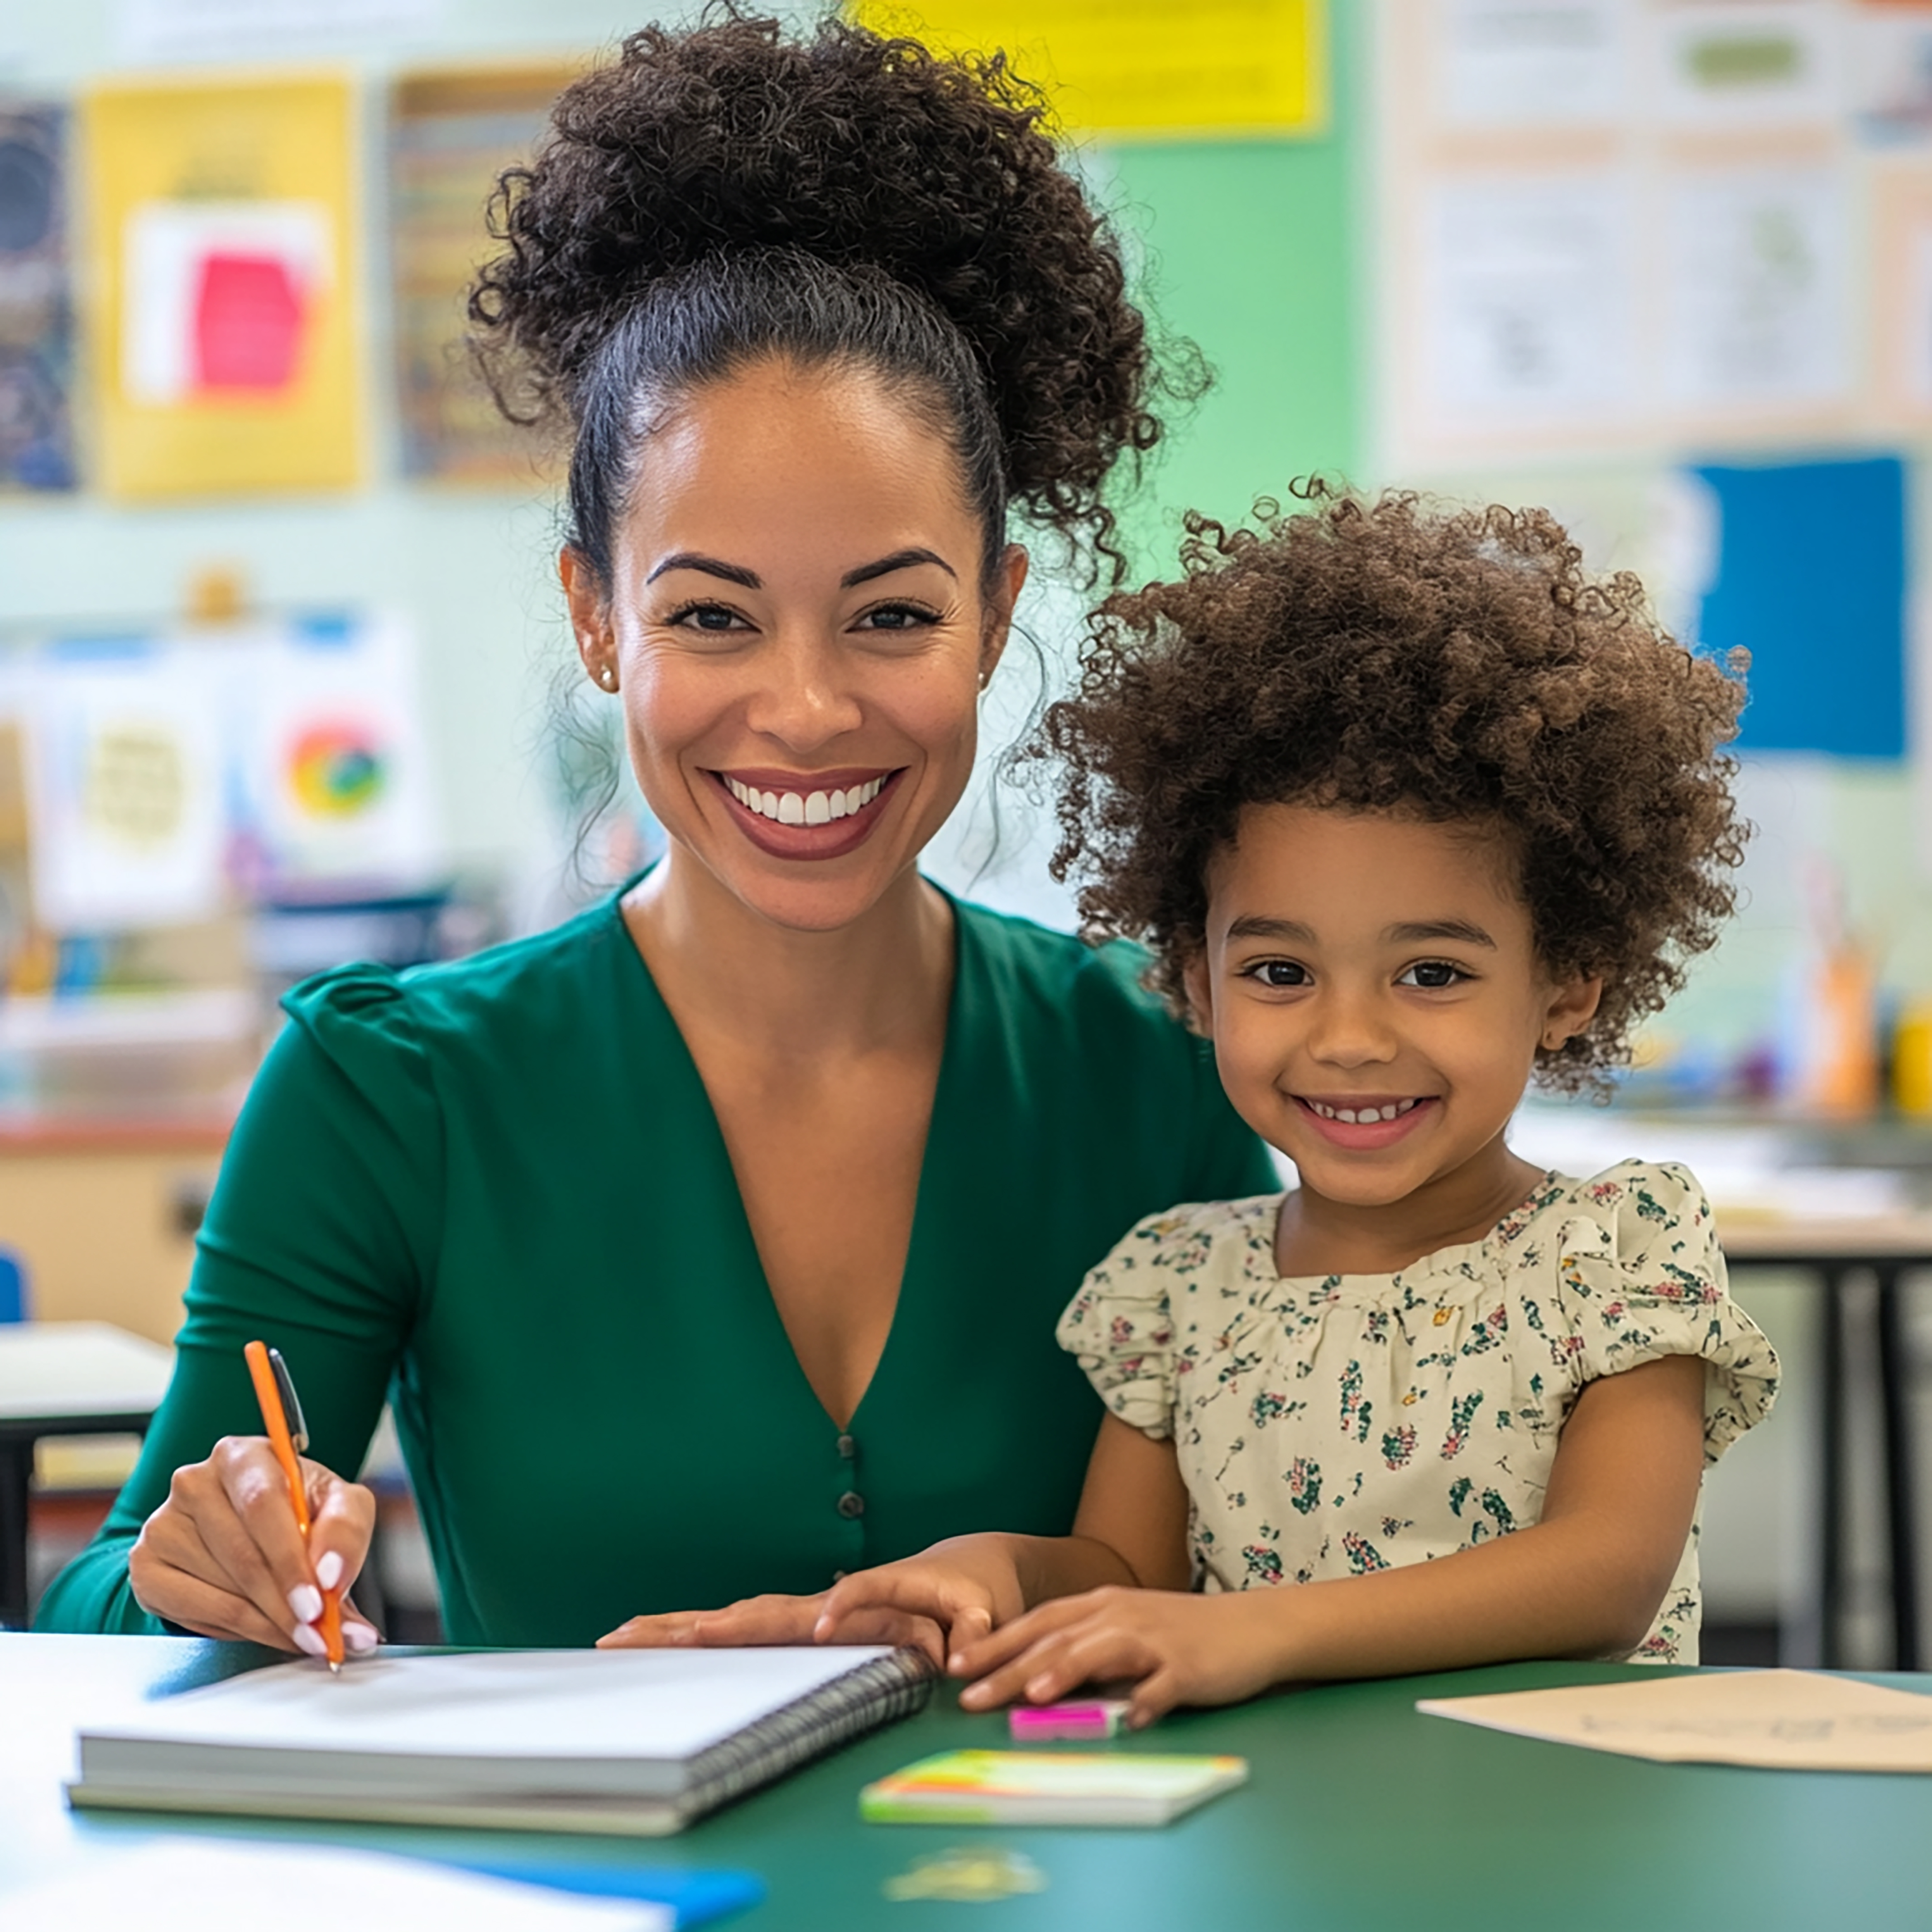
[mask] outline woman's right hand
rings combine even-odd
[[[320,1657],[326,1648],[319,1628],[324,1590],[341,1586],[344,1648],[352,1656],[374,1648],[379,1636],[346,1598],[367,1558],[376,1517],[374,1493],[311,1461],[302,1461],[312,1528],[306,1543],[297,1526],[284,1473],[266,1437],[228,1436],[218,1442],[206,1460],[177,1468],[166,1499],[146,1520],[130,1555],[129,1574],[134,1597],[143,1609],[177,1625],[214,1638],[242,1640]]]

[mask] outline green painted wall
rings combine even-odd
[[[1213,386],[1196,411],[1178,418],[1127,521],[1150,571],[1168,566],[1180,512],[1191,507],[1226,519],[1244,516],[1256,495],[1282,494],[1292,480],[1314,472],[1355,476],[1364,462],[1366,355],[1357,231],[1365,120],[1358,103],[1359,14],[1336,0],[1332,130],[1315,140],[1136,146],[1112,151],[1119,189],[1112,203],[1146,250],[1142,286],[1162,325],[1198,344],[1214,374]]]

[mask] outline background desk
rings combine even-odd
[[[172,1368],[172,1350],[103,1322],[32,1322],[0,1328],[0,1625],[25,1624],[27,1606],[28,1501],[37,1442],[51,1436],[144,1432],[167,1388]]]
[[[1415,1697],[1652,1674],[1635,1666],[1542,1664],[1322,1690],[1173,1719],[1126,1748],[1235,1751],[1251,1760],[1251,1784],[1163,1831],[864,1826],[855,1812],[861,1784],[927,1752],[1000,1741],[1000,1719],[961,1714],[944,1690],[922,1717],[872,1737],[670,1840],[639,1841],[327,1826],[210,1824],[208,1830],[416,1851],[485,1845],[504,1856],[750,1868],[767,1882],[767,1902],[734,1924],[754,1932],[908,1932],[965,1922],[1000,1932],[1192,1932],[1196,1927],[1252,1928],[1258,1932],[1503,1932],[1549,1921],[1570,1932],[1787,1932],[1844,1924],[1870,1932],[1925,1926],[1929,1906],[1924,1845],[1932,1814],[1932,1778],[1790,1774],[1644,1763],[1490,1733],[1415,1714]],[[0,1924],[8,1889],[153,1834],[148,1820],[68,1814],[61,1795],[77,1723],[110,1717],[159,1688],[209,1680],[263,1654],[188,1640],[0,1635]],[[961,1844],[1023,1851],[1047,1876],[1046,1892],[971,1908],[887,1900],[881,1886],[917,1858]]]
[[[1848,1410],[1856,1383],[1845,1346],[1847,1290],[1853,1276],[1869,1272],[1877,1283],[1876,1326],[1893,1662],[1900,1670],[1917,1670],[1921,1662],[1918,1542],[1915,1494],[1916,1443],[1911,1405],[1911,1366],[1903,1320],[1900,1278],[1910,1270],[1932,1269],[1932,1215],[1922,1213],[1842,1221],[1726,1216],[1720,1208],[1718,1218],[1722,1247],[1731,1266],[1800,1269],[1817,1274],[1824,1288],[1820,1307],[1821,1364],[1818,1575],[1820,1660],[1827,1667],[1839,1664],[1847,1558],[1844,1534]]]

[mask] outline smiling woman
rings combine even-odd
[[[352,1472],[386,1394],[393,1406],[437,1563],[449,1636],[468,1644],[808,1640],[834,1578],[993,1520],[1057,1534],[1070,1522],[1100,1406],[1052,1332],[1066,1294],[1126,1226],[1158,1205],[1264,1188],[1270,1167],[1222,1098],[1201,1046],[1138,986],[1144,961],[950,900],[920,876],[920,854],[960,799],[1028,560],[1006,530],[1012,504],[1098,568],[1114,557],[1102,487],[1120,454],[1153,443],[1150,356],[1113,242],[1042,132],[1040,102],[997,58],[955,63],[832,20],[802,37],[731,15],[687,34],[649,28],[564,94],[536,163],[506,178],[495,210],[502,246],[472,302],[480,349],[507,408],[556,421],[573,448],[561,578],[586,675],[622,708],[630,760],[669,844],[652,872],[560,931],[420,973],[350,968],[301,986],[238,1125],[202,1230],[175,1384],[108,1528],[43,1604],[46,1628],[202,1630],[308,1649],[323,1592],[353,1583],[374,1510]],[[251,1413],[241,1346],[258,1335],[281,1348],[305,1394],[314,1534],[304,1550]]]

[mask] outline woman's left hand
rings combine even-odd
[[[962,1708],[982,1711],[1020,1700],[1040,1705],[1056,1701],[1084,1684],[1133,1681],[1128,1722],[1141,1728],[1178,1704],[1218,1704],[1236,1701],[1267,1689],[1286,1676],[1286,1605],[1272,1593],[1261,1591],[1205,1596],[1180,1592],[1108,1587],[1046,1603],[974,1644],[962,1654],[952,1674],[976,1678],[960,1696]]]
[[[770,1594],[748,1598],[718,1610],[658,1613],[634,1617],[598,1640],[598,1648],[679,1647],[699,1648],[812,1645],[829,1592],[804,1596]],[[843,1618],[835,1641],[840,1644],[892,1644],[919,1647],[942,1668],[945,1660],[943,1635],[933,1620],[882,1606],[855,1611]]]

